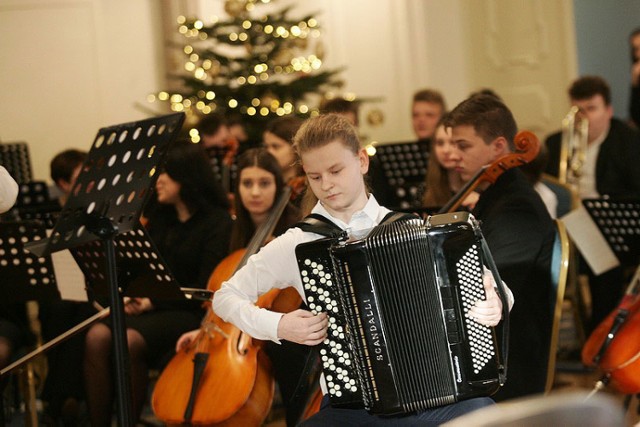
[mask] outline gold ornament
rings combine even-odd
[[[289,65],[294,57],[294,53],[292,49],[287,48],[283,48],[276,53],[272,56],[272,60],[275,65],[285,66]]]
[[[384,120],[384,114],[380,109],[376,108],[369,111],[366,116],[367,123],[373,127],[377,127],[383,124]]]
[[[324,61],[325,53],[325,48],[323,43],[319,41],[320,42],[317,42],[315,49],[315,53],[316,57],[322,61],[323,59]]]
[[[243,14],[247,11],[247,0],[226,0],[224,7],[225,12],[233,18],[237,18]]]

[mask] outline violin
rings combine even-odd
[[[540,144],[538,138],[531,131],[519,131],[514,138],[514,144],[517,150],[513,153],[509,153],[482,167],[447,203],[438,212],[438,214],[452,212],[456,210],[464,199],[482,183],[495,183],[500,176],[509,169],[523,165],[535,159],[539,152],[540,148]]]
[[[640,267],[638,267],[632,280],[619,304],[596,328],[591,334],[582,349],[581,358],[584,365],[596,367],[604,373],[603,377],[600,381],[603,385],[607,385],[624,394],[635,394],[640,393]]]
[[[224,321],[214,313],[209,304],[207,313],[202,322],[198,336],[185,351],[178,352],[160,375],[153,392],[152,407],[156,416],[168,425],[174,425],[187,423],[195,425],[260,425],[269,413],[274,393],[274,383],[268,358],[261,350],[261,342],[252,338],[233,325]],[[257,230],[247,248],[235,251],[218,265],[209,280],[208,289],[215,291],[234,273],[245,264],[249,257],[258,251],[271,235],[289,200],[289,189],[285,187],[277,203],[272,210],[266,222]],[[301,301],[295,288],[273,290],[258,298],[257,306],[284,312],[297,308]]]

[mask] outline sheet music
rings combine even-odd
[[[599,275],[607,271],[620,265],[619,261],[604,237],[586,209],[582,205],[561,218],[565,225],[568,233],[594,273],[594,274]]]
[[[61,295],[61,299],[75,301],[88,301],[85,282],[85,278],[83,274],[69,250],[63,250],[51,254],[58,288]]]

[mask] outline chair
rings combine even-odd
[[[541,178],[541,182],[545,184],[556,196],[558,202],[556,212],[558,218],[560,218],[579,206],[579,199],[574,189],[570,186],[561,182],[556,178],[550,175],[542,174]]]
[[[551,264],[551,277],[555,292],[554,299],[551,304],[552,312],[552,326],[548,360],[547,375],[545,387],[545,393],[549,392],[553,385],[555,370],[560,324],[565,291],[569,272],[569,262],[571,254],[571,247],[568,235],[565,227],[561,220],[555,219],[556,235],[554,241]]]
[[[577,337],[579,342],[584,343],[586,339],[586,330],[585,325],[589,318],[590,295],[588,287],[584,282],[579,280],[577,269],[577,254],[571,242],[570,259],[570,264],[572,267],[568,274],[565,296],[571,303],[574,319]],[[556,209],[557,219],[562,217],[580,206],[580,198],[573,187],[560,181],[555,177],[550,175],[542,174],[541,180],[556,196],[558,204]]]
[[[442,424],[442,427],[528,427],[551,426],[577,426],[584,427],[625,426],[624,411],[621,403],[612,396],[600,394],[587,398],[588,394],[584,392],[563,393],[546,396],[533,396],[516,399],[489,406],[467,414]]]

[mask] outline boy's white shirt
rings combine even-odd
[[[280,343],[277,333],[278,324],[283,314],[260,308],[254,305],[258,297],[274,288],[284,289],[290,286],[294,286],[304,301],[304,293],[294,249],[300,244],[324,237],[315,233],[306,232],[296,227],[289,230],[266,245],[256,254],[249,258],[245,266],[238,271],[232,278],[222,284],[221,289],[216,292],[213,301],[213,309],[222,319],[233,324],[254,338]],[[364,208],[354,213],[348,223],[334,217],[318,202],[312,211],[327,218],[354,237],[361,237],[370,229],[380,223],[390,210],[379,205],[374,196],[370,195]]]

